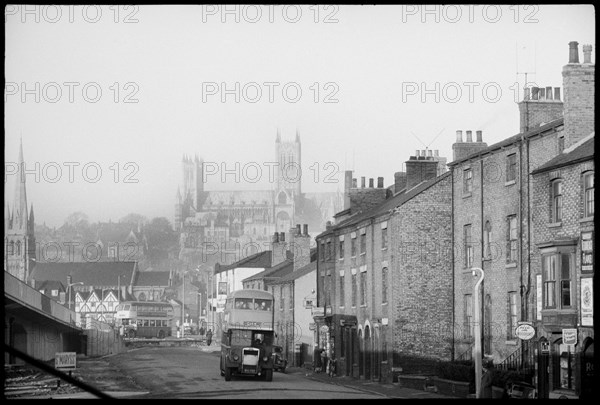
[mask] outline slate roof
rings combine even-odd
[[[558,127],[564,124],[564,118],[559,118],[541,126],[535,128],[523,133],[519,133],[489,146],[486,148],[473,153],[462,158],[448,163],[446,164],[450,167],[454,166],[460,163],[489,153],[495,150],[501,149],[518,142],[522,139],[531,137]]]
[[[532,174],[537,174],[543,172],[589,160],[594,159],[594,137],[592,137],[573,149],[565,153],[564,152],[542,165],[532,172]]]
[[[134,273],[137,272],[137,262],[119,262],[111,261],[109,262],[93,262],[43,263],[36,263],[30,275],[29,279],[35,279],[36,282],[52,280],[59,281],[66,285],[68,276],[72,276],[72,282],[83,282],[83,286],[115,286],[119,284],[119,276],[123,276],[120,280],[120,285],[132,285]]]
[[[284,276],[277,280],[271,282],[271,284],[284,284],[297,279],[310,273],[316,271],[317,267],[317,262],[313,261],[299,269],[288,274]]]
[[[169,286],[170,272],[168,271],[139,271],[136,275],[136,279],[133,284],[136,286]]]
[[[271,268],[266,269],[263,271],[249,277],[241,281],[244,282],[261,279],[270,278],[277,278],[287,274],[293,271],[293,260],[287,259],[282,262]]]
[[[334,232],[336,230],[355,225],[364,220],[374,218],[390,212],[408,201],[437,183],[438,182],[450,176],[452,172],[448,171],[442,175],[421,183],[411,189],[396,195],[384,201],[380,204],[369,210],[365,211],[360,211],[339,223],[317,236],[317,238],[323,237]]]
[[[263,251],[246,257],[237,262],[233,263],[229,265],[221,265],[217,266],[215,273],[219,273],[227,270],[241,267],[254,268],[266,268],[271,267],[271,250]]]

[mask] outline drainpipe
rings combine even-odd
[[[474,324],[474,335],[475,345],[474,350],[475,374],[476,394],[476,398],[481,398],[481,388],[482,366],[481,328],[481,323],[480,316],[481,312],[480,305],[481,307],[480,298],[480,285],[484,278],[484,269],[472,267],[472,272],[473,276],[477,276],[477,269],[481,272],[480,278],[475,284],[473,288],[474,310],[475,317]]]
[[[456,303],[455,294],[455,271],[456,263],[455,265],[454,238],[455,227],[454,222],[454,168],[452,168],[451,177],[451,241],[451,249],[452,271],[452,339],[451,356],[451,360],[454,361],[455,359],[455,325],[456,327],[455,310]]]

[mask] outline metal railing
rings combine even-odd
[[[498,369],[518,371],[528,373],[533,373],[535,369],[535,365],[536,361],[535,356],[535,341],[526,341],[521,344],[521,346],[510,355],[502,362],[496,366]]]

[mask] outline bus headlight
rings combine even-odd
[[[233,355],[233,360],[236,361],[240,360],[239,359],[239,356],[236,354]]]
[[[265,358],[264,356],[262,360],[265,362],[269,361],[268,360],[268,358],[266,355]]]

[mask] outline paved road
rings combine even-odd
[[[274,373],[272,383],[248,377],[236,377],[228,383],[220,375],[219,366],[218,347],[200,347],[148,347],[130,350],[125,353],[101,358],[80,360],[78,368],[74,375],[111,396],[119,398],[171,399],[364,399],[407,398],[417,399],[434,398],[450,398],[443,395],[400,387],[398,384],[382,384],[345,377],[331,378],[324,374],[316,374],[300,368],[291,368],[285,373]],[[54,399],[71,398],[96,398],[92,394],[85,392],[62,395],[52,395]]]

